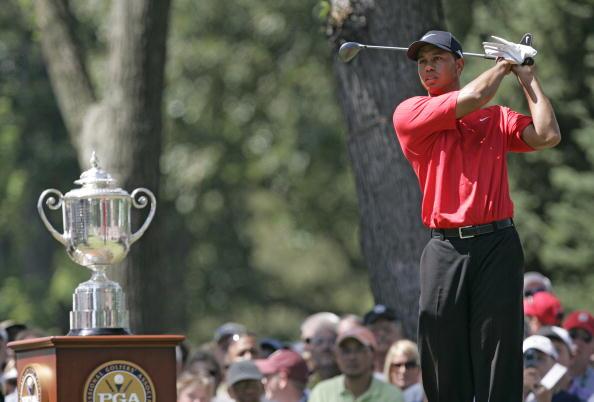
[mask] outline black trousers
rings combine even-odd
[[[523,317],[522,295],[524,255],[518,235],[514,226],[469,239],[445,238],[432,238],[423,251],[420,267],[420,282],[421,288],[418,338],[421,360],[423,385],[429,402],[492,402],[522,402],[523,367],[522,363]]]

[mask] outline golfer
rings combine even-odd
[[[522,310],[523,250],[512,219],[513,205],[509,194],[506,159],[507,152],[526,152],[553,147],[560,142],[560,132],[551,104],[544,94],[533,66],[519,65],[499,57],[495,65],[461,88],[460,79],[464,66],[462,46],[450,32],[430,31],[408,48],[407,56],[417,62],[419,78],[428,95],[407,99],[396,108],[393,118],[395,130],[404,154],[418,177],[422,193],[422,220],[431,230],[431,237],[422,254],[420,266],[420,285],[419,342],[423,383],[429,402],[520,402],[522,398],[522,351],[523,317]],[[523,115],[503,106],[484,107],[494,96],[502,81],[510,72],[516,76],[525,94],[531,116]]]

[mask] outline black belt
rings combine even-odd
[[[460,227],[459,228],[437,229],[431,229],[431,233],[432,237],[443,237],[447,238],[450,237],[462,239],[471,238],[477,236],[494,232],[498,230],[514,226],[513,219],[509,218],[480,225]]]

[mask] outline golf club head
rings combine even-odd
[[[360,51],[364,47],[360,44],[355,42],[347,42],[342,44],[339,50],[338,55],[342,62],[346,63],[355,58]]]
[[[525,33],[520,41],[520,44],[526,45],[528,46],[532,46],[533,42],[533,35],[530,33]],[[533,65],[534,63],[534,59],[529,57],[525,60],[523,64],[528,65]]]

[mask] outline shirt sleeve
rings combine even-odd
[[[515,152],[530,152],[535,150],[522,139],[522,133],[526,127],[533,123],[532,117],[518,113],[511,109],[506,107],[502,107],[502,112],[505,123],[505,130],[507,137],[507,145],[508,151]]]
[[[402,102],[396,109],[393,116],[394,129],[405,154],[421,155],[425,153],[432,144],[436,134],[442,131],[456,128],[456,111],[457,99],[459,91],[453,91],[442,95],[433,97],[427,96],[421,96],[410,98]]]

